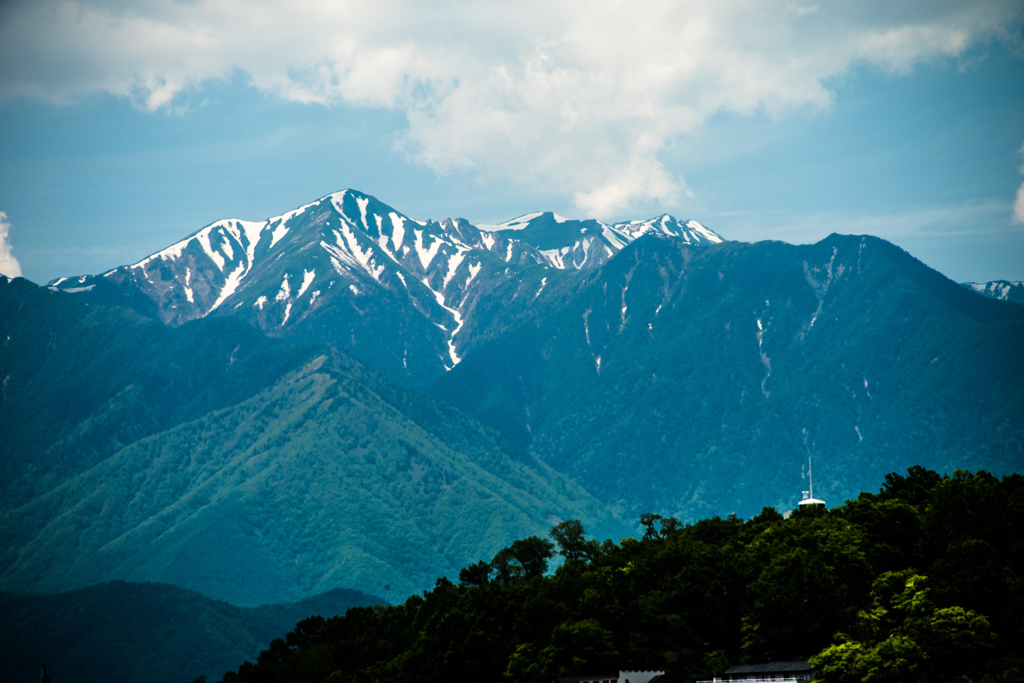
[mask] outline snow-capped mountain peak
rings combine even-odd
[[[1008,301],[1017,303],[1024,304],[1024,282],[1018,281],[997,280],[984,283],[963,283],[964,286],[986,297],[1004,301]]]
[[[486,232],[515,231],[525,229],[538,219],[552,220],[556,223],[564,223],[571,220],[551,212],[533,212],[518,217],[497,225],[489,224],[478,224],[474,227]]]
[[[394,367],[397,374],[425,365],[449,369],[462,360],[465,330],[472,327],[475,307],[480,298],[529,268],[578,269],[598,268],[638,238],[652,234],[696,244],[721,242],[721,238],[695,221],[684,222],[666,214],[649,220],[610,225],[594,220],[573,220],[548,212],[529,213],[497,226],[475,226],[463,219],[414,220],[371,196],[349,188],[264,221],[223,219],[136,263],[95,276],[61,279],[50,284],[53,289],[129,305],[170,325],[218,313],[245,316],[270,335],[321,337],[326,326],[329,340],[344,348],[364,348],[396,323],[406,330],[408,340],[400,356],[394,349],[378,349],[389,357],[376,360],[377,367]]]

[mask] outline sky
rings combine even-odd
[[[132,263],[221,218],[263,220],[344,188],[358,188],[417,220],[461,216],[475,223],[499,223],[534,210],[610,221],[644,219],[663,213],[700,221],[729,240],[813,243],[833,232],[875,235],[891,241],[956,281],[1024,280],[1024,2],[996,0],[802,0],[522,0],[518,2],[292,0],[288,3],[233,0],[6,0],[0,4],[0,272],[40,283]]]

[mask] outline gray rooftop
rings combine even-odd
[[[734,666],[723,673],[727,675],[758,673],[777,673],[800,672],[810,671],[813,669],[807,661],[795,660],[797,661],[782,661],[753,664],[747,664]]]

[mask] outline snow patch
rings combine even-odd
[[[244,262],[238,264],[235,270],[230,273],[216,301],[206,314],[208,314],[219,307],[224,301],[236,291],[239,284],[246,271],[246,265]]]
[[[289,231],[289,227],[284,220],[281,220],[273,230],[271,236],[270,248],[272,249],[282,238],[286,236]]]
[[[364,251],[360,248],[357,236],[349,226],[348,221],[343,221],[339,230],[334,231],[336,241],[338,246],[328,250],[340,260],[354,266],[360,267],[378,281],[384,270],[384,265],[377,266],[372,257],[372,251],[368,249]],[[343,248],[347,246],[347,250]]]
[[[469,285],[475,278],[480,271],[482,267],[480,263],[476,263],[469,266],[469,271],[470,273],[466,281],[466,285],[467,289]]]
[[[604,225],[602,227],[602,235],[607,242],[617,251],[619,251],[629,242],[625,242],[621,239],[622,235],[610,226]]]
[[[184,250],[192,240],[198,236],[193,236],[152,255],[137,263],[129,267],[132,269],[143,267],[153,260],[158,258],[165,261],[178,259]]]
[[[436,255],[441,244],[441,239],[435,239],[428,249],[423,246],[423,230],[414,230],[415,238],[415,246],[417,254],[424,270],[426,270],[433,259]]]
[[[246,237],[246,254],[249,258],[249,263],[252,264],[256,259],[256,247],[259,243],[260,239],[263,235],[263,229],[270,221],[263,221],[259,222],[248,220],[241,220],[237,223],[242,226],[242,230]],[[305,208],[301,209],[296,209],[296,213],[300,211],[305,211]]]
[[[234,260],[234,252],[231,246],[230,241],[226,239],[222,241],[221,249],[227,258],[227,260]]]
[[[566,269],[564,261],[564,257],[571,249],[571,247],[563,247],[559,249],[541,250],[539,252],[548,264],[553,267],[560,269]]]
[[[459,311],[446,305],[444,294],[431,289],[426,278],[421,281],[433,294],[438,304],[452,315],[456,325],[449,335],[447,340],[447,344],[452,365],[453,366],[445,368],[449,370],[460,363],[461,359],[456,351],[455,338],[464,323],[461,315]],[[446,327],[437,323],[434,323],[441,329],[448,331]]]
[[[685,223],[687,228],[697,233],[705,239],[713,243],[722,243],[723,241],[721,237],[695,220],[690,220]]]
[[[766,388],[766,383],[771,374],[771,361],[763,349],[763,338],[765,329],[762,325],[761,319],[759,317],[756,321],[758,332],[757,330],[756,336],[758,344],[758,350],[761,361],[767,371],[761,383],[761,390],[765,398],[769,397],[770,393]]]
[[[217,265],[219,270],[223,272],[226,263],[222,255],[217,252],[211,247],[210,238],[210,234],[211,228],[206,228],[195,235],[197,240],[208,257]]]
[[[303,281],[296,296],[301,297],[312,283],[315,277],[315,271],[313,270],[308,271],[304,270],[303,275]]]
[[[362,223],[366,231],[369,232],[369,226],[367,220],[367,210],[369,199],[366,197],[357,197],[356,201],[359,208]]]
[[[291,295],[291,291],[289,279],[289,274],[285,273],[284,277],[279,291],[275,297],[275,301],[283,301],[289,299]]]
[[[442,289],[446,289],[456,273],[458,268],[464,259],[467,250],[461,247],[459,247],[456,253],[449,257],[447,273],[443,281]]]
[[[476,226],[479,230],[486,232],[514,231],[525,229],[532,220],[543,215],[543,212],[534,212],[513,219],[504,223],[496,225],[480,224]],[[556,217],[556,221],[564,223],[565,219],[557,220],[561,217]]]
[[[591,341],[589,330],[589,316],[592,312],[592,308],[588,308],[582,315],[585,331],[585,338],[588,348],[591,352],[593,359],[594,357],[596,370],[599,375],[600,372],[600,356],[595,353]]]
[[[401,248],[405,233],[405,218],[393,212],[392,211],[389,215],[392,224],[392,243],[396,251]]]

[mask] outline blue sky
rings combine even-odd
[[[1021,2],[837,2],[825,4],[735,0],[628,3],[610,0],[503,3],[295,1],[287,4],[233,0],[12,1],[0,8],[0,272],[19,271],[33,281],[101,271],[139,259],[220,218],[264,219],[349,186],[369,193],[416,219],[462,216],[474,222],[495,223],[535,210],[611,220],[646,218],[663,212],[700,221],[729,239],[813,242],[833,232],[872,234],[891,240],[956,281],[1024,280],[1024,49]]]

